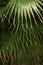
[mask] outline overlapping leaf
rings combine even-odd
[[[37,57],[38,55],[40,58],[40,54],[41,54],[42,54],[41,57],[43,54],[42,52],[40,53],[40,50],[39,52],[37,51],[39,50],[41,49],[39,48],[43,46],[43,0],[31,0],[33,1],[29,0],[9,0],[9,2],[5,5],[6,4],[2,4],[4,5],[3,7],[1,3],[0,8],[0,17],[2,17],[2,21],[1,19],[2,24],[0,25],[2,25],[0,35],[1,33],[0,37],[0,41],[1,39],[0,44],[2,43],[2,49],[5,48],[3,49],[9,50],[13,50],[14,49],[15,58],[16,57],[18,57],[22,59],[24,58],[22,57],[27,58],[29,59],[30,56],[30,58],[34,59],[35,62],[36,63],[35,59],[33,58]],[[2,27],[3,28],[7,29],[6,30],[5,31],[3,31]],[[6,22],[7,21],[7,25],[5,24]],[[38,48],[38,50],[37,50],[36,48]],[[6,31],[7,30],[8,31],[6,32],[5,32]],[[39,63],[38,60],[37,62]],[[4,16],[4,20],[3,18]],[[33,56],[35,55],[35,57]],[[7,17],[7,20],[6,19]],[[4,24],[4,27],[3,26]]]

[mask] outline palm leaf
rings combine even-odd
[[[21,60],[22,61],[30,62],[29,63],[30,65],[34,64],[35,65],[41,65],[39,64],[43,61],[40,60],[43,60],[43,56],[42,58],[43,54],[43,0],[31,0],[33,1],[29,0],[20,0],[22,1],[18,0],[10,0],[6,3],[8,4],[0,4],[0,17],[2,17],[0,25],[1,25],[0,28],[1,29],[0,32],[1,30],[0,35],[1,33],[0,38],[0,43],[1,49],[0,47],[1,50],[0,51],[4,50],[5,51],[6,50],[10,52],[13,52],[14,49],[14,51],[15,58],[17,58]]]

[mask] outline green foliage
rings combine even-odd
[[[24,62],[24,61],[30,65],[43,65],[43,61],[42,63],[43,59],[43,0],[9,0],[3,1],[5,0],[0,0],[0,53],[3,49],[3,51],[7,51],[11,53],[15,52],[14,53],[15,58],[20,60],[20,61]]]

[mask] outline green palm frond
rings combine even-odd
[[[4,3],[3,0],[1,1],[0,2],[0,16],[1,20],[0,23],[1,21],[0,26],[0,30],[1,28],[0,32],[1,30],[0,35],[0,51],[5,50],[3,51],[8,50],[10,52],[12,52],[14,49],[14,53],[15,57],[19,59],[24,61],[25,60],[26,61],[27,59],[27,63],[29,60],[30,62],[29,61],[30,65],[33,65],[31,64],[35,65],[40,65],[41,61],[42,59],[43,61],[43,0],[31,0],[33,1],[29,0],[8,0],[8,1]],[[30,63],[32,60],[32,64]],[[1,3],[2,1],[3,3]],[[35,64],[34,63],[35,61]]]
[[[39,15],[42,17],[42,15],[41,15],[40,10],[43,12],[43,8],[41,6],[43,6],[43,0],[40,1],[40,0],[32,0],[32,1],[31,0],[28,0],[26,1],[26,0],[24,0],[22,1],[22,0],[20,1],[20,0],[14,0],[12,1],[12,0],[9,0],[8,4],[4,8],[3,6],[1,8],[0,11],[3,12],[5,11],[5,13],[4,14],[6,14],[6,17],[10,11],[9,19],[11,16],[14,10],[14,19],[17,13],[18,13],[17,17],[19,21],[19,18],[21,14],[21,17],[23,21],[23,14],[24,14],[25,18],[27,20],[27,17],[26,17],[28,13],[29,20],[31,18],[30,11],[34,19],[34,12],[33,12],[33,9],[38,16],[40,18]],[[40,6],[40,5],[42,5]],[[38,9],[38,8],[40,8]],[[41,9],[39,10],[39,9]],[[2,10],[4,10],[2,11]],[[2,4],[3,5],[3,4]],[[2,8],[3,8],[3,9]],[[2,10],[1,9],[2,9]],[[5,11],[6,10],[6,11]],[[41,20],[41,19],[40,19]],[[42,21],[41,21],[42,22]]]

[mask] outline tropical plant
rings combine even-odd
[[[43,65],[43,0],[5,0],[7,1],[3,0],[0,0],[0,64],[3,65]]]

